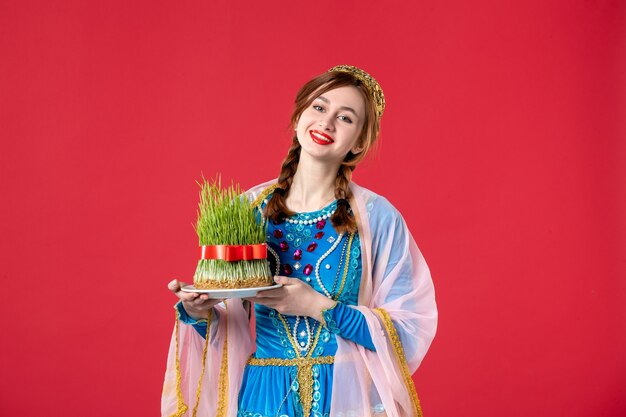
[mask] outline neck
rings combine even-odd
[[[298,212],[313,211],[321,209],[332,201],[335,197],[335,180],[340,166],[338,164],[312,160],[308,158],[301,158],[292,182],[286,202],[289,209]]]

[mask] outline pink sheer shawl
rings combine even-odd
[[[357,309],[365,316],[376,351],[371,351],[357,344],[337,337],[338,348],[334,363],[331,417],[354,416],[421,417],[419,402],[411,377],[424,357],[436,332],[437,316],[434,289],[428,268],[402,217],[387,200],[351,182],[352,197],[351,206],[355,212],[360,236],[363,270]],[[182,402],[189,407],[187,415],[192,415],[192,409],[197,405],[197,416],[237,416],[238,394],[246,361],[254,349],[247,315],[240,300],[228,300],[226,304],[218,306],[212,322],[204,374],[201,376],[204,341],[191,326],[179,325],[175,327],[169,352],[162,398],[162,416],[184,415]],[[249,197],[253,200],[265,197],[263,192],[276,181],[270,181],[248,190]],[[180,389],[177,389],[176,354],[177,344],[180,369]],[[201,389],[197,388],[201,378]],[[178,329],[178,345],[176,335]]]

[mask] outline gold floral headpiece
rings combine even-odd
[[[385,106],[385,100],[383,92],[378,82],[369,74],[358,67],[347,65],[339,65],[328,70],[328,72],[338,72],[347,73],[352,75],[359,80],[360,80],[367,90],[374,102],[378,119],[381,119]]]

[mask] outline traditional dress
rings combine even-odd
[[[336,201],[316,212],[301,213],[279,224],[269,224],[267,240],[273,273],[304,280],[319,292],[339,302],[336,307],[324,312],[325,326],[310,318],[286,316],[263,306],[255,306],[256,328],[256,351],[248,330],[247,315],[240,300],[231,300],[215,308],[209,328],[205,372],[201,376],[203,349],[209,323],[190,320],[179,304],[178,317],[184,324],[178,326],[172,340],[163,394],[162,413],[168,416],[180,411],[182,403],[197,407],[198,415],[270,417],[349,416],[419,416],[421,412],[411,377],[426,352],[435,333],[437,317],[433,288],[428,269],[401,216],[385,199],[351,183],[354,199],[350,202],[358,223],[358,233],[342,235],[336,233],[328,219],[336,207]],[[253,188],[248,194],[261,211],[272,191],[271,182]],[[176,379],[177,346],[181,379]]]

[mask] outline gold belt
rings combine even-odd
[[[290,359],[272,358],[259,358],[249,357],[247,364],[254,366],[295,366],[302,367],[311,366],[317,364],[334,364],[334,356],[323,356],[321,357],[302,357]]]
[[[252,366],[297,366],[297,378],[299,386],[300,396],[300,400],[304,411],[304,415],[308,416],[311,410],[313,393],[313,373],[312,366],[318,364],[334,364],[334,356],[323,356],[321,357],[300,357],[291,359],[271,358],[258,358],[250,357],[247,363]]]

